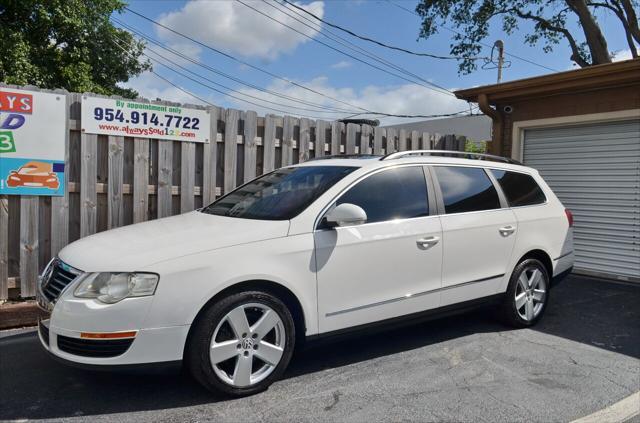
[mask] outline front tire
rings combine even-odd
[[[516,266],[512,274],[500,311],[504,322],[509,325],[518,328],[525,328],[535,325],[542,317],[546,308],[549,298],[550,277],[546,268],[542,262],[536,259],[525,259]]]
[[[224,393],[233,396],[251,395],[266,389],[283,374],[292,356],[295,344],[295,326],[291,313],[282,301],[269,293],[257,291],[249,291],[229,295],[208,306],[198,318],[188,342],[187,355],[187,363],[193,377],[211,391]]]

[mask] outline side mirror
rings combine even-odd
[[[330,210],[325,216],[326,222],[331,226],[351,226],[363,224],[367,221],[367,216],[365,211],[360,207],[356,205],[348,203],[343,203]]]

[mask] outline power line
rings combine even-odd
[[[348,29],[330,22],[299,6],[294,3],[287,0],[281,0],[285,3],[311,16],[317,20],[329,26],[347,33],[355,37],[378,45],[390,49],[417,56],[427,57],[444,60],[459,60],[463,59],[470,60],[482,60],[487,59],[484,57],[473,57],[451,56],[444,56],[421,52],[417,52],[400,47],[390,45],[368,37],[360,35]]]
[[[279,109],[254,102],[255,101],[248,100],[238,97],[238,96],[213,87],[185,74],[174,69],[161,61],[150,56],[142,52],[141,55],[146,57],[158,64],[181,76],[215,92],[225,95],[238,101],[277,112],[287,114],[291,113],[291,111]],[[316,116],[307,115],[299,113],[294,113],[297,115],[314,119],[322,119]],[[114,43],[126,53],[126,49],[116,42]],[[183,69],[183,67],[159,55],[173,64]],[[201,78],[207,79],[188,70],[186,70]],[[291,106],[275,103],[280,105],[285,107],[296,108]],[[245,95],[231,89],[230,89],[233,92],[240,95]],[[261,101],[265,101],[270,103],[274,103],[263,99],[258,99]],[[321,113],[326,113],[328,112],[314,111]],[[203,98],[195,97],[201,100]],[[214,82],[209,80],[215,84],[220,85]],[[247,95],[248,96],[254,98],[253,96]],[[153,73],[157,75],[154,71]]]
[[[559,70],[543,65],[511,53],[505,52],[504,54],[511,57],[545,69],[554,72],[559,72]],[[390,0],[384,0],[388,3],[394,6],[418,17],[422,18],[419,14],[414,11],[394,2]],[[441,25],[445,29],[453,33],[457,34],[461,36],[465,36],[465,34],[459,32],[451,28]],[[489,44],[485,43],[479,40],[478,43],[486,47],[493,47]]]
[[[380,63],[382,63],[404,74],[415,78],[428,84],[432,84],[431,82],[379,56],[372,52],[357,45],[335,33],[324,28],[318,23],[301,14],[294,9],[289,8],[286,4],[281,4],[277,2],[270,2],[267,0],[261,0],[266,4],[311,29],[316,31],[325,37],[351,50],[368,57]],[[311,26],[281,9],[279,8],[282,7],[287,11],[295,14],[314,25],[315,26]],[[326,34],[331,33],[332,37]]]
[[[124,9],[158,26],[195,43],[205,48],[215,52],[236,62],[241,64],[277,79],[285,82],[334,101],[366,112],[371,112],[368,110],[333,97],[311,88],[304,85],[275,74],[271,72],[235,57],[211,46],[179,32],[125,6]]]
[[[354,110],[344,109],[312,102],[294,97],[264,88],[235,77],[190,57],[172,48],[166,46],[160,42],[137,30],[133,27],[124,23],[116,18],[112,17],[112,20],[122,27],[146,40],[155,45],[187,61],[203,68],[211,72],[250,88],[288,100],[314,107],[330,110],[335,112],[354,113]]]
[[[188,69],[176,62],[146,46],[147,50],[158,56],[177,67],[216,85],[241,95],[245,95],[255,99],[286,107],[294,108],[322,113],[335,113],[350,114],[350,116],[358,116],[366,114],[374,116],[409,118],[424,118],[443,117],[460,114],[466,112],[466,110],[449,114],[419,115],[395,114],[382,112],[370,111],[363,113],[356,113],[352,110],[337,109],[337,111],[327,111],[306,109],[281,103],[274,102],[247,94],[241,93],[234,89],[218,83],[210,79]],[[202,66],[208,69],[207,65],[201,63],[181,54],[173,49],[165,47],[161,44],[149,37],[117,19],[112,17],[111,19],[118,24],[148,40],[168,51],[178,55],[191,62]],[[172,71],[206,87],[215,90],[207,85],[193,79],[169,67]],[[151,57],[144,53],[141,54],[166,68],[167,66],[157,59]],[[259,105],[249,102],[251,104],[284,113],[290,113],[290,112]],[[317,105],[322,109],[323,105]],[[240,99],[238,100],[247,102],[247,101]],[[261,87],[254,86],[258,89]],[[293,98],[297,101],[301,101],[300,100]]]
[[[354,56],[324,42],[310,36],[294,28],[247,4],[240,0],[236,0],[237,2],[275,22],[276,22],[307,38],[328,48],[362,63],[386,73],[414,84],[417,82],[400,75],[392,72]],[[432,82],[428,82],[429,86],[418,82],[417,84],[439,93],[447,95],[456,96],[451,91]]]
[[[351,116],[367,115],[388,117],[411,118],[433,118],[460,115],[468,111],[464,110],[454,113],[425,115],[417,114],[413,115],[405,114],[396,114],[373,111],[367,109],[335,98],[303,85],[290,80],[258,67],[219,50],[193,38],[179,32],[148,17],[130,9],[131,8],[125,7],[126,10],[146,20],[171,32],[230,59],[278,79],[308,91],[339,103],[344,104],[362,111],[364,111]],[[213,104],[175,84],[153,71],[152,73],[167,82],[184,92],[208,104]],[[240,99],[240,101],[248,102],[246,100]]]

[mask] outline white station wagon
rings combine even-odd
[[[306,340],[406,319],[415,319],[492,303],[511,326],[533,326],[544,314],[552,285],[573,268],[572,218],[535,169],[495,156],[426,150],[394,153],[386,156],[346,156],[318,159],[274,171],[247,183],[200,210],[99,233],[68,245],[46,268],[39,283],[38,302],[51,316],[39,324],[40,343],[57,359],[90,367],[113,368],[184,362],[195,378],[210,390],[233,395],[248,395],[265,389],[284,373],[295,348]]]

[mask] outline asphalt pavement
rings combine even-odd
[[[52,360],[41,348],[34,331],[11,331],[0,334],[0,420],[28,419],[155,422],[162,421],[333,421],[365,422],[374,421],[481,421],[499,422],[532,421],[570,421],[606,407],[640,390],[640,287],[571,275],[564,283],[552,291],[550,305],[543,320],[533,329],[514,330],[501,325],[485,310],[374,334],[362,335],[312,348],[297,354],[285,376],[267,391],[251,397],[231,400],[213,396],[184,374],[117,374],[85,371],[67,367]]]

